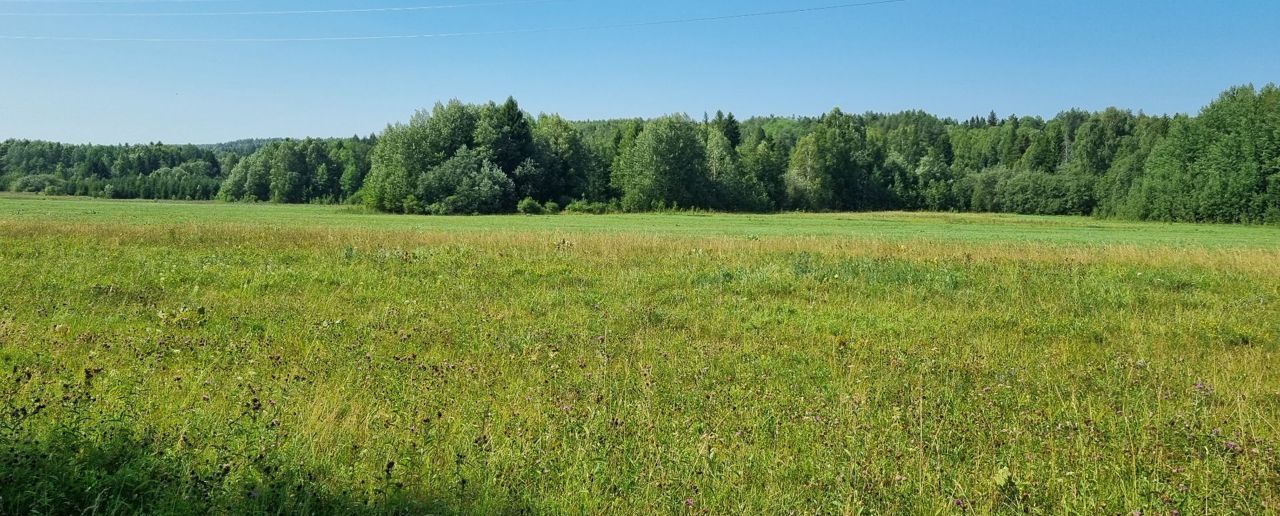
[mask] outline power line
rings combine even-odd
[[[507,0],[475,3],[393,7],[323,9],[301,10],[178,12],[131,12],[121,13],[99,12],[74,12],[60,13],[56,12],[0,13],[0,17],[203,17],[226,16],[264,16],[342,14],[404,12],[502,6],[548,3],[565,0]],[[179,0],[184,2],[203,1],[217,1],[215,0]],[[175,3],[174,1],[160,3]]]
[[[109,4],[175,4],[198,3],[229,3],[233,2],[242,3],[252,1],[262,1],[260,0],[0,0],[0,4],[58,4],[62,5]]]
[[[0,40],[93,42],[188,43],[267,43],[368,41],[448,38],[598,31],[723,21],[811,13],[908,2],[908,0],[879,0],[864,2],[835,4],[822,6],[764,11],[714,16],[679,18],[641,22],[572,27],[548,28],[534,28],[464,32],[417,34],[310,37],[250,38],[157,38],[2,35]]]

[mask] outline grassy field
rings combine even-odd
[[[0,202],[0,513],[684,513],[1017,513],[1146,514],[1277,513],[1280,509],[1280,236],[1278,228],[1140,224],[1077,218],[904,214],[738,216],[691,214],[597,216],[437,218],[370,215],[339,207],[120,202],[9,196]]]
[[[639,214],[594,216],[524,217],[498,216],[466,217],[412,217],[370,214],[352,207],[115,201],[27,196],[0,193],[0,215],[11,222],[128,224],[132,226],[181,225],[251,226],[256,229],[357,230],[361,232],[414,232],[455,233],[459,232],[562,233],[567,235],[604,234],[673,237],[735,237],[746,238],[781,237],[839,237],[856,240],[957,242],[963,244],[1014,244],[1035,243],[1050,246],[1089,246],[1122,245],[1142,247],[1244,248],[1280,249],[1280,229],[1223,225],[1167,224],[1108,221],[1079,217],[1052,217],[1003,215],[882,213],[866,214],[792,214],[770,215],[709,214]]]

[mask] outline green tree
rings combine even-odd
[[[713,206],[721,210],[761,212],[772,208],[766,189],[756,176],[742,166],[737,152],[728,138],[718,130],[711,130],[707,136],[706,149],[708,176],[715,186],[715,197],[712,202]]]
[[[1100,113],[1093,115],[1080,126],[1071,145],[1072,152],[1067,167],[1071,172],[1091,176],[1101,176],[1109,170],[1125,138],[1133,132],[1135,117],[1131,112],[1114,108],[1110,108]]]
[[[371,157],[371,166],[364,190],[364,202],[374,209],[391,212],[415,212],[421,210],[422,202],[414,196],[414,190],[425,173],[450,159],[461,149],[472,147],[478,117],[474,108],[455,100],[445,104],[437,103],[431,112],[419,111],[405,124],[389,126],[378,140]]]
[[[786,195],[789,207],[795,209],[817,211],[833,209],[837,204],[835,198],[833,181],[825,152],[820,148],[819,135],[811,134],[800,139],[792,152],[785,180]]]
[[[268,201],[271,197],[271,166],[268,160],[268,154],[263,153],[253,155],[240,163],[246,166],[244,194],[243,200],[254,201]]]
[[[787,202],[785,182],[784,178],[789,164],[790,149],[786,143],[763,134],[762,128],[761,133],[754,138],[755,144],[744,144],[741,156],[741,166],[745,172],[754,177],[763,187],[768,197],[770,205],[776,208],[786,206]]]
[[[486,152],[462,148],[451,159],[423,174],[417,186],[416,203],[425,213],[441,215],[458,214],[487,214],[509,212],[513,204],[514,184],[496,165],[488,161]]]
[[[875,199],[884,195],[870,178],[873,170],[872,151],[867,141],[864,121],[859,117],[846,114],[836,109],[823,117],[811,133],[800,140],[793,152],[785,181],[790,206],[797,209],[819,211],[842,210],[859,210],[873,205]]]
[[[1048,123],[1044,130],[1038,131],[1031,136],[1029,145],[1022,157],[1021,168],[1034,172],[1051,173],[1057,171],[1063,159],[1064,153],[1065,132],[1062,123],[1056,120]]]
[[[934,211],[946,211],[960,208],[953,194],[951,185],[953,180],[950,168],[941,157],[931,154],[924,157],[916,168],[915,173],[918,178],[918,184],[922,185],[920,195],[923,208]]]
[[[583,141],[580,132],[558,115],[547,115],[539,118],[533,132],[536,151],[536,160],[542,176],[534,178],[517,178],[516,182],[519,195],[531,197],[540,202],[551,200],[566,203],[583,195],[587,190],[590,170],[592,163],[590,154]]]
[[[1135,124],[1133,133],[1124,137],[1117,147],[1115,154],[1106,173],[1097,180],[1097,207],[1095,214],[1103,216],[1112,216],[1137,217],[1129,203],[1133,189],[1145,173],[1145,165],[1151,153],[1157,144],[1164,139],[1168,131],[1170,119],[1166,117],[1139,116]]]
[[[371,158],[371,169],[367,179],[363,186],[363,199],[366,205],[377,210],[391,212],[404,212],[409,201],[409,211],[413,211],[417,203],[412,198],[412,189],[423,171],[423,165],[430,162],[434,155],[426,147],[426,136],[425,125],[411,123],[407,125],[390,126],[383,133],[373,151]]]
[[[732,113],[726,114],[722,111],[717,111],[715,118],[711,122],[711,127],[717,132],[725,137],[733,148],[736,149],[742,144],[742,136],[740,124]]]
[[[509,97],[503,104],[499,105],[491,103],[480,109],[474,136],[474,143],[477,148],[488,153],[491,161],[505,172],[510,175],[527,160],[533,157],[535,151],[532,129],[527,116],[519,107],[516,101]]]
[[[632,119],[624,121],[613,129],[609,144],[603,150],[600,154],[598,165],[592,168],[592,173],[588,175],[586,191],[586,198],[596,202],[604,202],[622,195],[614,179],[615,171],[622,169],[622,158],[634,145],[645,126],[645,122],[639,119]]]
[[[273,202],[282,203],[296,203],[303,202],[309,179],[306,167],[306,160],[297,143],[290,141],[280,142],[276,147],[276,151],[270,160],[270,198]]]
[[[657,119],[649,123],[635,141],[619,158],[619,165],[613,173],[614,184],[622,193],[622,207],[629,211],[645,211],[667,207],[707,207],[709,184],[706,169],[706,152],[702,142],[698,125],[686,115],[672,115]]]
[[[1127,213],[1143,218],[1167,220],[1227,222],[1260,222],[1272,219],[1277,210],[1274,176],[1280,168],[1277,145],[1280,139],[1280,88],[1270,84],[1260,90],[1248,86],[1229,89],[1194,118],[1180,117],[1173,120],[1166,138],[1155,145],[1146,161],[1144,174],[1131,191]]]

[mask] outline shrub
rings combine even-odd
[[[549,201],[544,204],[543,208],[545,213],[554,215],[559,214],[562,210],[561,206],[557,202],[553,201]]]
[[[63,180],[53,175],[45,174],[33,175],[20,178],[13,183],[12,190],[16,192],[25,192],[36,193],[41,192],[48,193],[52,191],[51,195],[55,194],[61,187]]]
[[[522,214],[529,215],[541,215],[545,213],[544,206],[538,203],[537,201],[530,197],[526,197],[517,204],[517,211]]]
[[[358,205],[363,206],[365,203],[363,190],[358,190],[344,201],[345,204],[352,205]]]
[[[488,214],[509,212],[512,200],[510,196],[514,189],[512,181],[495,165],[487,160],[484,153],[468,149],[464,147],[452,158],[425,173],[421,178],[414,199],[420,205],[405,208],[406,213],[422,212],[440,215],[467,214]]]
[[[1008,177],[995,188],[1001,211],[1025,214],[1054,215],[1086,215],[1092,212],[1094,204],[1094,181],[1091,177],[1075,174],[1049,174],[1037,172],[1019,172]]]
[[[569,213],[600,214],[605,214],[611,211],[610,205],[602,202],[594,202],[583,200],[572,201],[564,210]]]

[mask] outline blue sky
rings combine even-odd
[[[1154,113],[1195,112],[1229,85],[1280,82],[1280,2],[1269,0],[1198,1],[1184,0],[910,0],[900,3],[792,15],[632,28],[404,40],[248,43],[236,42],[179,43],[0,40],[0,138],[36,138],[75,142],[214,142],[249,137],[337,136],[372,133],[442,99],[458,98],[472,103],[514,95],[529,112],[555,112],[576,120],[729,110],[743,117],[766,114],[819,114],[837,106],[852,112],[918,109],[959,118],[990,111],[1049,116],[1067,108],[1099,109],[1114,105]],[[839,4],[843,0],[553,0],[518,4],[386,13],[178,17],[0,16],[0,36],[60,36],[110,38],[282,38],[479,32],[597,26]],[[114,1],[0,0],[0,13],[151,13],[363,8],[482,3],[487,0],[290,0]]]

